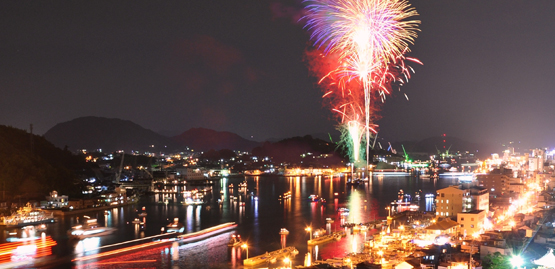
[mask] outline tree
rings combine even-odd
[[[506,255],[504,255],[500,254],[502,253],[496,252],[492,255],[493,254],[488,254],[484,259],[484,268],[495,269],[502,269],[513,268],[513,266],[511,262],[510,257]]]

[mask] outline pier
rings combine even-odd
[[[243,265],[248,267],[251,266],[255,266],[263,264],[268,264],[276,262],[279,258],[283,258],[287,257],[294,256],[299,253],[298,252],[298,251],[295,247],[291,246],[285,248],[274,251],[257,256],[247,259],[243,260]]]
[[[345,231],[338,231],[340,232],[335,232],[331,234],[318,237],[307,241],[308,246],[320,245],[326,243],[331,242],[329,241],[335,240],[339,241],[343,237],[346,235]]]

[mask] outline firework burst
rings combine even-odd
[[[324,84],[327,92],[324,96],[336,104],[331,106],[340,117],[340,129],[353,134],[349,135],[353,147],[354,160],[358,159],[359,150],[355,150],[361,143],[361,129],[366,133],[365,141],[370,141],[370,132],[375,131],[372,127],[372,121],[376,118],[372,102],[374,93],[383,101],[386,95],[390,94],[392,85],[396,83],[403,85],[410,77],[409,67],[405,65],[405,60],[418,61],[405,56],[417,35],[419,21],[409,19],[419,14],[404,0],[306,0],[306,28],[312,32],[311,39],[316,47],[323,51],[321,58],[327,58],[333,68],[321,77],[320,83],[327,80]],[[366,154],[370,150],[366,142],[367,147]]]

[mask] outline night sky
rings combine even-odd
[[[257,141],[323,132],[336,132],[331,114],[322,104],[322,93],[307,68],[303,53],[310,45],[309,36],[301,20],[303,4],[299,1],[228,0],[180,1],[0,1],[0,123],[24,129],[34,124],[34,133],[42,134],[58,123],[84,116],[96,116],[125,119],[165,135],[175,135],[193,127],[203,127],[221,131],[230,131]],[[446,134],[470,141],[500,144],[515,141],[527,146],[542,147],[555,146],[555,105],[555,14],[555,0],[483,1],[420,0],[410,2],[420,13],[421,31],[409,55],[423,61],[423,66],[412,65],[416,72],[410,81],[382,105],[379,136],[389,141],[413,140]]]

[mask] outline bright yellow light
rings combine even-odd
[[[248,245],[246,244],[241,245],[242,248],[248,248]]]

